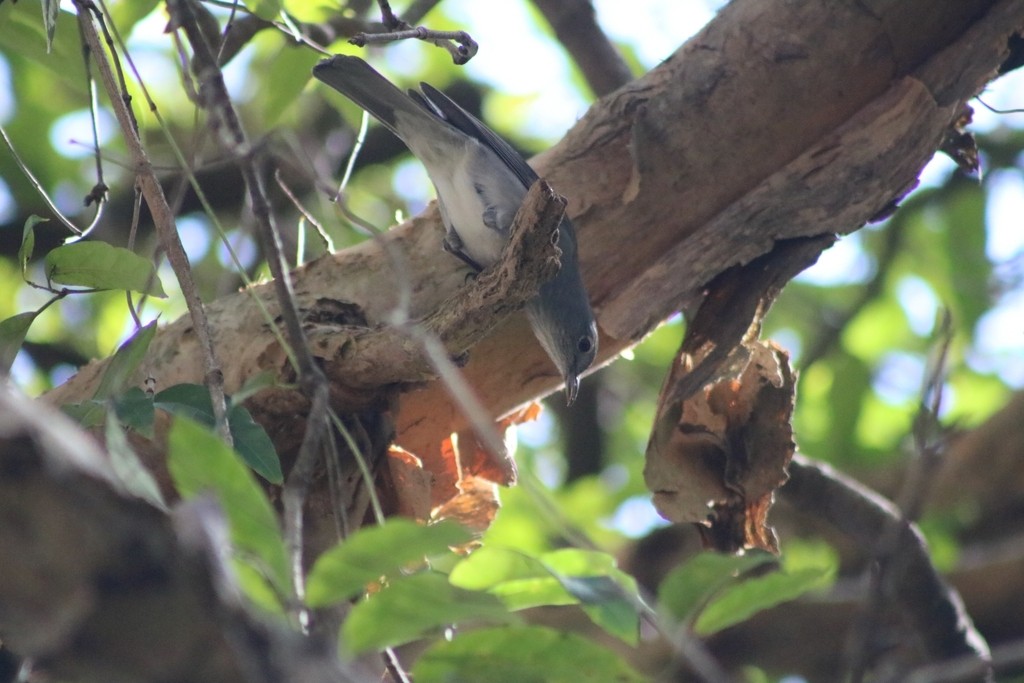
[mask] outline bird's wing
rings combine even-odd
[[[479,141],[494,152],[510,169],[526,188],[530,187],[539,177],[520,154],[507,142],[496,134],[478,119],[457,104],[443,93],[426,83],[421,83],[421,88],[424,94],[425,106],[442,115],[446,121],[459,130]]]
[[[343,94],[375,117],[413,149],[417,141],[414,137],[433,135],[438,141],[451,140],[460,133],[436,112],[421,106],[363,60],[355,56],[337,55],[318,63],[313,69],[313,76]],[[419,126],[426,128],[420,131]]]

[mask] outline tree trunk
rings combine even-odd
[[[647,75],[599,100],[558,145],[533,160],[540,174],[565,196],[579,234],[581,264],[601,332],[600,363],[609,362],[677,309],[692,313],[706,295],[706,284],[728,268],[771,253],[779,240],[850,232],[892,209],[910,188],[970,99],[992,80],[1008,51],[1008,39],[1024,29],[1024,2],[1005,0],[966,3],[959,0],[847,1],[734,0],[701,32]],[[313,348],[331,380],[337,410],[393,410],[398,444],[422,459],[425,469],[445,458],[446,438],[468,426],[443,384],[425,372],[396,373],[395,365],[368,362],[359,344],[389,320],[404,284],[410,297],[406,315],[423,319],[467,285],[458,263],[440,250],[442,232],[435,208],[373,241],[317,260],[293,273],[296,297],[307,318]],[[555,389],[560,379],[519,313],[504,321],[471,349],[464,374],[487,410],[495,418]],[[284,383],[293,379],[286,356],[256,300],[275,318],[277,307],[269,286],[211,301],[207,308],[229,393],[258,372],[268,371]],[[204,380],[191,323],[185,317],[161,329],[137,378],[154,377],[159,387]],[[305,400],[296,392],[276,388],[257,395],[248,402],[282,452],[293,450]],[[96,361],[47,396],[55,404],[91,398],[106,365]],[[96,545],[109,556],[95,562],[107,574],[126,560],[114,540]],[[0,555],[24,552],[26,539],[15,539]],[[415,343],[394,350],[399,360],[418,353]],[[88,604],[68,632],[87,627]],[[94,533],[118,534],[117,525],[95,524]],[[113,506],[127,517],[138,513],[134,503]],[[438,475],[435,488],[454,488],[455,480]],[[196,582],[197,596],[209,593],[208,581]],[[18,474],[17,468],[0,467],[0,478]],[[12,449],[0,449],[0,462],[7,462]]]
[[[891,209],[910,188],[967,102],[993,78],[1008,51],[1007,40],[1024,25],[1024,6],[1010,0],[969,3],[952,1],[799,3],[738,0],[726,6],[708,26],[650,73],[597,102],[559,144],[534,160],[536,168],[566,197],[580,236],[581,264],[601,331],[600,363],[608,362],[676,310],[694,311],[709,281],[728,268],[770,252],[779,239],[850,232]],[[397,284],[406,283],[411,293],[409,316],[423,318],[464,284],[458,263],[440,250],[441,228],[434,208],[389,232],[383,241],[400,256],[405,268],[397,274],[379,243],[371,242],[317,260],[293,273],[296,293],[317,335],[335,339],[316,348],[337,388],[342,408],[366,406],[374,388],[403,382],[396,421],[398,444],[428,461],[438,456],[444,438],[467,427],[444,386],[423,375],[396,377],[378,363],[372,366],[346,354],[348,327],[338,328],[335,303],[354,304],[371,327],[383,324],[397,303]],[[495,418],[555,389],[560,378],[532,336],[522,315],[513,315],[472,349],[464,374]],[[267,286],[214,301],[208,307],[229,393],[261,370],[288,379],[285,355],[252,299],[258,296],[274,316],[276,306]],[[183,318],[161,330],[142,369],[162,386],[203,379],[190,324]],[[281,433],[274,420],[291,420],[301,404],[271,391],[252,399],[270,433]],[[105,364],[92,363],[48,397],[59,404],[89,396]]]

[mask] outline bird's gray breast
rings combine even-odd
[[[474,139],[466,137],[461,148],[454,153],[450,145],[447,150],[434,149],[429,163],[422,157],[450,225],[458,235],[467,254],[482,266],[491,265],[499,259],[513,220],[526,192],[521,182],[494,152]]]

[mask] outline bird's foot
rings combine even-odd
[[[449,235],[442,240],[442,246],[445,251],[460,259],[474,271],[474,275],[479,274],[483,269],[481,265],[477,262],[463,250],[461,241],[457,236],[453,237]]]

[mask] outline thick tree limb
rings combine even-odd
[[[975,628],[958,593],[943,580],[932,563],[924,540],[916,526],[904,519],[897,507],[871,490],[825,466],[798,456],[790,465],[790,480],[780,491],[781,495],[796,508],[825,522],[851,537],[862,547],[873,547],[879,538],[895,529],[899,540],[893,546],[893,552],[882,560],[886,565],[883,590],[887,603],[897,605],[914,625],[915,633],[920,637],[929,662],[970,656],[981,664],[980,673],[972,680],[983,681],[991,680],[990,652],[984,640]]]
[[[1008,39],[1024,25],[1024,6],[1011,0],[972,2],[917,0],[888,4],[738,0],[726,6],[702,32],[653,71],[597,103],[556,147],[534,160],[539,171],[569,200],[568,211],[578,227],[582,268],[602,332],[601,359],[608,361],[680,306],[691,311],[703,298],[705,285],[726,269],[769,252],[779,239],[852,231],[897,201],[911,186],[965,103],[993,77],[1008,51]],[[465,374],[491,412],[497,416],[558,386],[559,376],[535,341],[523,316],[515,316],[473,348]],[[293,274],[297,299],[304,310],[314,313],[321,299],[356,303],[371,326],[382,321],[395,304],[394,275],[379,245],[370,243],[323,258]],[[411,315],[425,317],[462,285],[463,274],[455,260],[440,252],[441,230],[434,210],[389,232],[384,240],[402,253],[413,289]],[[275,369],[276,343],[254,306],[241,293],[209,304],[217,348],[233,361],[224,374],[229,391],[257,371]],[[418,391],[403,394],[397,422],[399,444],[428,458],[446,436],[466,426],[442,385],[434,381]],[[186,320],[171,323],[154,342],[145,370],[162,385],[202,379],[194,335]],[[94,363],[50,396],[57,402],[86,396],[103,367]],[[274,307],[264,286],[251,293]]]
[[[538,293],[540,285],[554,277],[559,267],[559,254],[555,244],[558,226],[564,213],[565,200],[554,193],[547,183],[539,180],[529,191],[513,222],[509,242],[500,261],[493,267],[484,270],[474,281],[443,302],[421,322],[426,332],[435,335],[452,356],[462,356],[499,322],[521,308]],[[340,384],[369,391],[381,385],[433,379],[436,374],[428,359],[416,342],[401,330],[387,325],[348,333],[334,325],[325,325],[310,333],[318,355],[323,358],[328,376]]]

